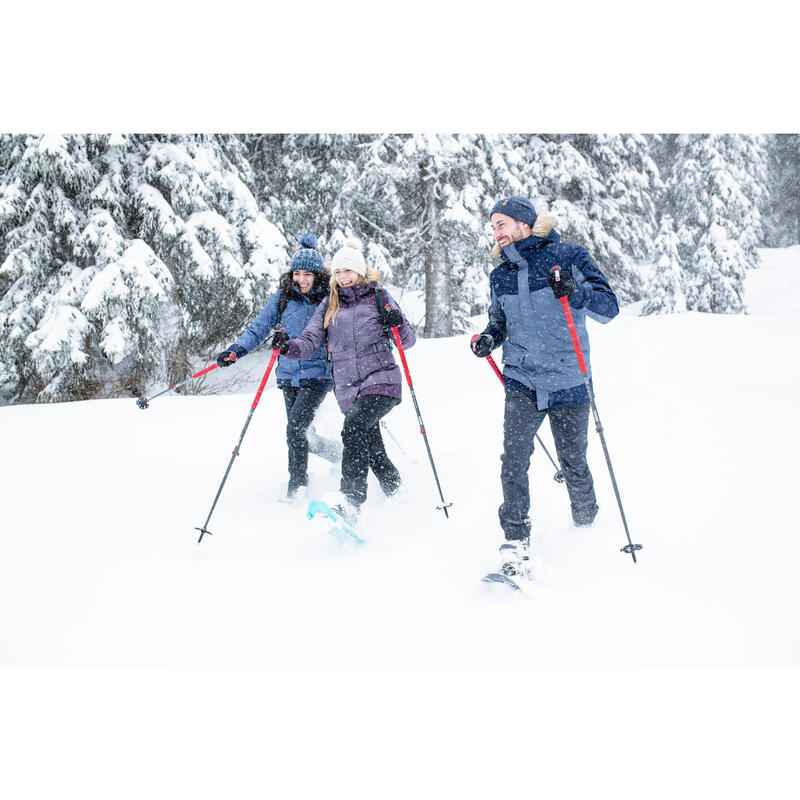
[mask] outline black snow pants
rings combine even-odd
[[[549,416],[553,438],[570,499],[573,519],[579,525],[592,520],[597,511],[593,481],[586,458],[590,405],[558,407],[539,411],[535,401],[521,391],[506,391],[504,421],[504,451],[501,457],[501,481],[504,500],[499,509],[500,524],[507,540],[525,539],[530,535],[531,525],[530,517],[529,466],[534,447],[535,436],[545,417]]]
[[[398,399],[382,395],[368,394],[358,397],[355,403],[345,414],[342,432],[343,453],[340,490],[354,506],[359,506],[366,500],[368,472],[371,468],[386,496],[394,494],[400,486],[401,478],[398,470],[387,456],[380,430],[380,419],[399,403]]]
[[[316,413],[324,399],[328,391],[306,387],[284,386],[283,390],[287,416],[286,438],[288,449],[288,467],[289,475],[288,494],[293,495],[299,487],[309,484],[307,472],[309,448],[309,428]],[[316,440],[328,441],[315,435]]]

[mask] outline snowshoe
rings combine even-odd
[[[506,542],[499,548],[503,561],[498,572],[489,573],[482,580],[488,583],[500,583],[516,590],[521,590],[520,581],[527,582],[533,580],[530,570],[529,539],[527,539]]]
[[[320,514],[327,524],[329,533],[342,543],[351,542],[362,545],[365,541],[359,536],[354,527],[345,517],[346,510],[339,506],[331,506],[323,500],[312,500],[308,506],[306,515],[309,520]]]

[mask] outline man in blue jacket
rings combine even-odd
[[[567,296],[588,370],[591,377],[586,316],[605,324],[620,312],[616,297],[601,271],[593,264],[585,248],[561,242],[553,217],[538,217],[531,202],[524,197],[509,197],[497,202],[490,213],[496,246],[494,252],[502,261],[490,274],[491,300],[488,325],[470,346],[477,357],[486,357],[495,348],[503,344],[505,397],[504,436],[501,475],[503,499],[498,516],[507,541],[501,548],[506,560],[501,569],[505,575],[526,574],[531,527],[528,471],[536,433],[545,416],[549,416],[554,441],[569,494],[573,521],[577,526],[591,525],[598,511],[592,478],[586,458],[590,405],[559,297]],[[559,267],[558,281],[554,268]]]

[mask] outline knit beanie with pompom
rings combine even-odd
[[[343,245],[335,254],[332,259],[331,266],[331,271],[334,272],[338,269],[342,269],[351,270],[363,277],[366,272],[366,265],[363,253],[363,247],[361,241],[357,238],[351,237],[346,239]]]
[[[313,234],[306,234],[301,237],[299,244],[301,249],[296,252],[292,258],[290,267],[291,271],[302,270],[320,274],[324,273],[324,263],[322,257],[317,248],[318,237]]]

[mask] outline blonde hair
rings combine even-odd
[[[541,214],[537,216],[532,229],[532,235],[539,237],[546,237],[555,227],[557,223],[557,219],[551,215],[545,214]],[[496,259],[501,255],[502,249],[496,242],[492,249],[492,254]]]
[[[339,311],[339,286],[335,276],[331,276],[328,307],[325,314],[323,326],[326,330],[329,325],[335,321]],[[378,283],[381,277],[379,271],[370,265],[366,265],[365,276],[359,276],[353,285],[357,285],[363,283]]]

